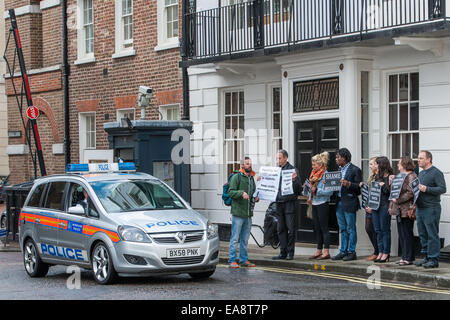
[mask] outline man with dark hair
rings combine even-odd
[[[348,261],[357,259],[356,252],[357,237],[356,222],[356,213],[360,208],[360,204],[358,196],[360,195],[360,190],[359,185],[362,180],[362,176],[361,169],[351,163],[351,154],[349,150],[345,148],[337,150],[336,158],[336,162],[342,174],[341,189],[338,193],[337,202],[336,214],[341,235],[341,246],[339,254],[332,258],[334,260],[341,260]]]
[[[256,189],[256,185],[254,179],[255,172],[252,169],[252,163],[250,157],[245,157],[241,162],[241,166],[240,171],[231,178],[229,185],[229,195],[232,200],[231,206],[232,222],[232,230],[229,248],[229,265],[231,268],[248,267],[255,267],[255,265],[248,261],[247,247],[251,229],[254,204],[260,200],[252,197]],[[237,262],[237,249],[239,243],[239,265]]]
[[[293,184],[293,194],[282,196],[281,189],[281,178],[280,181],[276,200],[276,204],[278,219],[278,234],[280,242],[280,254],[271,259],[276,260],[281,259],[292,260],[295,252],[295,202],[300,190],[301,184],[297,169],[288,162],[288,154],[286,150],[279,150],[277,154],[277,162],[281,168],[281,175],[283,174],[283,170],[289,170],[296,169],[292,176]]]
[[[417,209],[416,218],[417,216],[417,226],[422,248],[421,253],[425,255],[425,259],[415,264],[418,266],[422,266],[426,268],[437,268],[439,265],[440,248],[439,227],[441,212],[440,195],[446,193],[446,184],[443,173],[432,164],[432,154],[428,151],[424,150],[419,153],[418,160],[419,167],[423,169],[419,174],[420,186],[419,184],[420,193],[416,203]]]

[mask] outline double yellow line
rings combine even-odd
[[[359,277],[342,275],[330,273],[320,272],[313,272],[278,268],[257,266],[259,267],[251,268],[264,271],[296,275],[303,275],[340,280],[367,285],[369,284],[375,287],[383,287],[404,290],[426,293],[442,294],[446,295],[450,295],[450,290],[441,289],[434,289],[428,288],[409,285],[400,284],[378,281],[371,281],[367,279]],[[218,265],[221,267],[229,267],[226,265]]]

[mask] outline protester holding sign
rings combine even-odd
[[[374,262],[379,263],[389,262],[391,245],[391,217],[388,212],[389,206],[389,196],[390,194],[389,177],[394,173],[389,160],[387,157],[376,157],[376,162],[378,167],[377,173],[374,180],[378,183],[381,188],[381,195],[379,201],[379,206],[377,210],[372,210],[372,217],[375,231],[377,235],[377,239],[379,254],[377,258]]]
[[[365,224],[365,229],[368,236],[374,248],[374,253],[365,260],[370,261],[375,261],[378,257],[379,253],[377,241],[377,237],[376,233],[374,229],[372,215],[372,209],[368,207],[368,200],[369,194],[367,191],[367,201],[363,205],[366,211]],[[376,157],[372,157],[369,162],[369,167],[371,172],[368,181],[369,187],[375,179],[375,177],[378,171],[378,165],[376,161]],[[363,194],[363,190],[364,184],[362,181],[360,184],[361,190],[361,194]]]
[[[274,260],[283,259],[292,260],[294,256],[295,246],[295,202],[300,192],[301,186],[300,178],[298,174],[297,169],[288,162],[288,153],[284,150],[280,150],[277,154],[277,161],[280,168],[281,166],[281,178],[279,184],[278,192],[276,200],[277,204],[278,224],[278,233],[280,241],[280,255],[273,257]],[[283,186],[283,172],[286,172],[292,178],[292,194],[282,192]],[[290,171],[294,169],[293,173]]]
[[[400,266],[411,265],[415,259],[414,248],[414,233],[413,235],[414,220],[413,211],[416,211],[413,207],[414,203],[414,191],[412,187],[412,182],[418,178],[414,171],[415,167],[414,161],[408,156],[403,156],[398,163],[398,169],[400,173],[407,174],[403,184],[398,198],[390,201],[389,210],[390,215],[397,216],[397,225],[400,245],[402,252],[402,258],[398,263]]]
[[[357,237],[356,224],[356,213],[360,208],[360,204],[358,196],[360,195],[360,189],[359,185],[362,180],[361,169],[351,163],[351,154],[349,150],[345,148],[337,150],[336,158],[336,162],[339,167],[342,177],[340,190],[338,192],[336,213],[341,236],[341,246],[339,254],[333,257],[333,260],[341,260],[348,261],[357,259],[356,252]],[[327,180],[323,182],[327,185]]]
[[[329,250],[330,246],[330,236],[328,227],[329,217],[329,204],[330,198],[334,191],[325,191],[323,181],[327,166],[329,157],[328,151],[320,154],[316,155],[312,158],[312,171],[309,178],[311,186],[311,197],[307,200],[308,207],[312,207],[312,213],[315,233],[317,241],[317,249],[316,254],[310,258],[321,260],[330,258]]]
[[[441,208],[440,199],[441,195],[446,193],[446,184],[443,173],[432,164],[432,154],[428,151],[420,151],[418,159],[419,166],[423,169],[419,174],[420,183],[419,187],[421,191],[417,201],[417,219],[418,231],[422,247],[422,253],[426,255],[424,261],[415,264],[427,268],[437,268],[439,265],[440,248],[439,227],[441,212]]]

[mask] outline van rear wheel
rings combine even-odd
[[[43,262],[40,257],[36,246],[33,240],[30,239],[26,241],[23,252],[23,256],[25,269],[27,273],[30,277],[43,277],[47,275],[49,269],[49,265]]]

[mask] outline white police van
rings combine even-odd
[[[44,177],[36,180],[25,202],[20,215],[20,241],[26,272],[32,277],[41,277],[46,275],[51,265],[74,265],[93,270],[95,280],[101,284],[113,283],[117,276],[146,276],[158,274],[174,274],[187,273],[194,278],[206,278],[212,276],[219,261],[219,242],[217,226],[195,211],[173,190],[160,180],[145,173],[136,173],[134,163],[114,164],[77,164],[67,165],[67,174]]]

